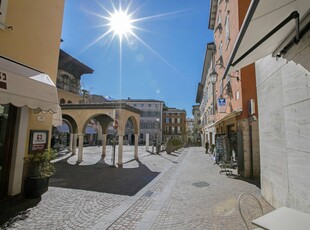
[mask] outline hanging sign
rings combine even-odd
[[[218,112],[221,113],[226,113],[226,98],[218,98]]]

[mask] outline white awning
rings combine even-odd
[[[254,62],[270,54],[276,55],[289,43],[288,38],[293,39],[295,35],[296,22],[294,18],[287,18],[296,10],[299,14],[300,22],[308,15],[309,17],[309,10],[310,4],[309,0],[279,0],[275,1],[269,0],[252,0],[248,11],[230,57],[224,76],[229,72],[237,70]],[[251,52],[246,55],[245,54],[266,35],[267,39],[260,44]],[[271,35],[270,32],[287,19],[287,23],[283,23],[281,28]],[[300,24],[300,30],[302,30],[302,22]]]
[[[0,104],[6,104],[10,103],[18,107],[28,106],[31,109],[35,109],[41,111],[61,114],[58,99],[56,86],[49,77],[49,76],[36,70],[13,61],[4,57],[0,57]]]

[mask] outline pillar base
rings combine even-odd
[[[123,164],[117,163],[118,168],[123,168]]]

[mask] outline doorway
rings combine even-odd
[[[7,194],[9,179],[11,160],[13,143],[14,135],[14,126],[16,119],[16,114],[17,108],[9,104],[6,105],[0,105],[0,197],[6,196]]]

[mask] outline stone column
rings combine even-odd
[[[149,133],[146,133],[146,151],[149,151]]]
[[[102,134],[102,157],[105,158],[106,154],[106,150],[107,138],[107,134]]]
[[[72,151],[73,147],[73,142],[74,134],[72,133],[70,133],[70,142],[68,151],[70,151],[68,152]]]
[[[80,163],[83,161],[83,146],[84,134],[78,134],[79,139],[78,154],[78,158],[77,162]]]
[[[118,150],[118,167],[122,167],[123,163],[123,135],[119,135],[118,138],[118,145],[119,143]]]
[[[140,159],[138,157],[138,139],[139,135],[138,134],[134,134],[135,138],[135,141],[134,145],[135,143],[134,152],[134,156],[135,160],[136,160]]]
[[[76,153],[77,138],[77,134],[73,134],[72,147],[72,155],[75,155]]]

